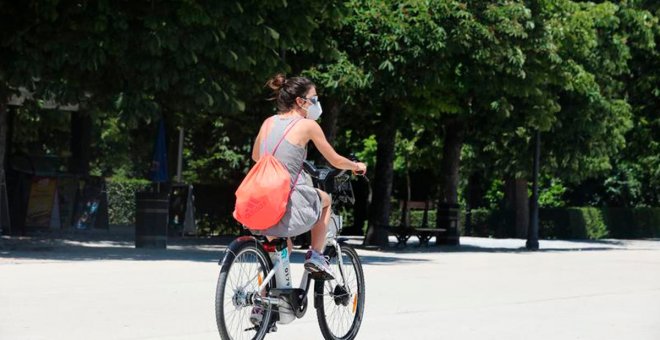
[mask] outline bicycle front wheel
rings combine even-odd
[[[258,288],[265,278],[270,269],[270,263],[265,252],[253,243],[243,243],[236,251],[234,258],[223,264],[217,283],[215,305],[217,327],[222,340],[260,340],[264,338],[270,326],[272,313],[272,307],[258,307],[250,304],[250,295],[259,293]],[[262,308],[263,313],[256,313],[254,308]],[[260,315],[260,318],[255,318],[255,315]],[[265,289],[268,291],[270,284]]]
[[[365,286],[363,270],[358,254],[354,249],[346,245],[341,245],[341,255],[337,253],[335,248],[330,248],[325,252],[330,259],[330,263],[335,275],[344,279],[323,281],[319,280],[315,281],[315,295],[317,310],[317,317],[322,334],[326,340],[351,340],[355,338],[360,327],[364,310],[365,298]],[[339,266],[339,255],[342,259],[343,266],[341,272]]]

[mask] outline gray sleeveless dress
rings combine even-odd
[[[302,163],[306,156],[306,148],[290,143],[285,139],[283,139],[274,155],[288,170],[291,176],[292,192],[287,206],[287,210],[283,217],[276,225],[260,232],[260,234],[277,237],[290,237],[299,235],[310,230],[320,217],[322,206],[317,190],[311,186],[311,180],[305,172],[301,171]],[[265,142],[260,145],[260,154],[265,154],[264,144],[269,152],[273,150],[282,137],[289,124],[299,117],[281,117],[276,114],[273,118],[273,123]],[[297,183],[293,184],[298,176]]]

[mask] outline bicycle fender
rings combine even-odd
[[[218,265],[222,266],[225,263],[234,259],[236,254],[241,247],[246,243],[252,243],[257,244],[257,239],[253,236],[242,236],[233,240],[228,246],[223,257],[219,262]]]

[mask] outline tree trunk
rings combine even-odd
[[[358,179],[352,182],[354,192],[355,202],[353,206],[353,226],[350,226],[341,231],[343,235],[353,235],[364,236],[364,227],[365,223],[368,219],[368,209],[370,192],[368,183],[363,179]]]
[[[527,239],[527,231],[529,224],[529,196],[527,191],[528,183],[526,179],[522,178],[515,178],[515,223],[516,237],[518,238]]]
[[[395,111],[391,104],[385,103],[383,107],[382,120],[379,125],[377,140],[377,149],[375,174],[375,178],[373,182],[373,191],[372,202],[370,208],[369,226],[365,237],[364,244],[369,245],[388,246],[388,237],[387,230],[383,227],[389,224],[390,202],[393,180],[393,163],[394,159],[396,130],[395,123]]]
[[[4,96],[0,96],[0,184],[4,179],[5,163],[7,151],[7,147],[9,144],[7,140],[7,120],[8,114],[6,100],[3,100]]]
[[[502,232],[502,236],[509,237],[526,238],[528,225],[529,225],[529,197],[527,191],[527,180],[523,178],[517,178],[509,177],[505,179],[505,208],[513,212],[514,235],[510,235],[511,233],[510,229],[504,230]]]
[[[459,245],[458,204],[458,194],[459,174],[461,150],[464,142],[465,129],[465,125],[462,120],[455,118],[451,118],[444,121],[445,135],[443,147],[443,154],[441,163],[440,186],[440,194],[439,203],[437,207],[436,222],[436,226],[447,230],[447,232],[437,238],[436,244],[441,245]]]
[[[71,130],[71,136],[70,145],[71,151],[70,168],[70,172],[85,176],[89,174],[89,167],[91,152],[91,138],[92,120],[89,114],[78,112],[72,112],[70,124]]]
[[[499,223],[496,224],[495,236],[501,238],[510,238],[514,237],[515,233],[512,229],[511,225],[515,225],[515,179],[510,176],[506,176],[504,179],[503,191],[504,197],[503,205],[504,213]]]
[[[331,99],[326,106],[325,110],[323,112],[322,119],[320,125],[328,142],[334,146],[337,130],[337,124],[341,106],[339,102]],[[309,149],[308,158],[314,161],[317,165],[327,164],[326,160],[315,147],[312,143]]]
[[[472,236],[473,232],[472,210],[481,207],[482,203],[481,203],[483,195],[481,191],[481,185],[482,177],[479,172],[473,172],[468,178],[466,201],[465,218],[465,236]]]
[[[8,136],[7,132],[8,120],[7,101],[5,96],[0,96],[0,234],[6,234],[11,232],[11,228],[9,214],[8,191],[7,192],[5,169],[5,160],[9,143],[7,138]]]
[[[323,112],[321,126],[328,141],[332,146],[336,138],[338,118],[340,114],[341,105],[338,101],[332,100],[329,103],[327,111]]]
[[[0,173],[2,173],[2,179],[4,179],[5,162],[9,144],[7,139],[8,115],[8,107],[9,95],[7,91],[6,87],[2,86],[5,84],[0,84]]]
[[[410,170],[410,165],[407,161],[406,174],[406,193],[405,199],[406,201],[404,205],[405,209],[401,212],[402,217],[402,221],[403,221],[405,226],[410,226],[410,217],[409,213],[408,204],[411,200],[411,185]]]
[[[445,136],[443,148],[443,154],[441,163],[440,186],[440,203],[451,204],[458,204],[458,198],[459,171],[461,150],[464,142],[464,125],[462,121],[455,118],[445,120],[444,124],[445,128]]]
[[[513,210],[515,207],[515,178],[508,176],[504,180],[504,186],[503,190],[504,196],[504,208],[508,210]]]

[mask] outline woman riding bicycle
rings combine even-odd
[[[252,155],[253,161],[258,161],[265,151],[264,147],[271,152],[277,147],[274,157],[284,164],[290,173],[293,187],[287,206],[287,210],[282,219],[275,225],[259,232],[270,239],[280,237],[293,237],[311,230],[311,248],[307,253],[305,259],[305,269],[326,279],[335,278],[326,258],[322,255],[326,242],[327,227],[330,217],[331,198],[326,192],[312,187],[300,176],[308,142],[312,141],[321,154],[333,167],[362,173],[366,173],[366,164],[359,162],[354,162],[338,154],[328,142],[320,126],[316,121],[321,116],[322,110],[314,83],[305,77],[285,78],[283,74],[278,74],[266,83],[275,92],[272,98],[276,103],[278,113],[266,119],[262,124],[254,144]],[[282,136],[286,136],[279,145]]]

